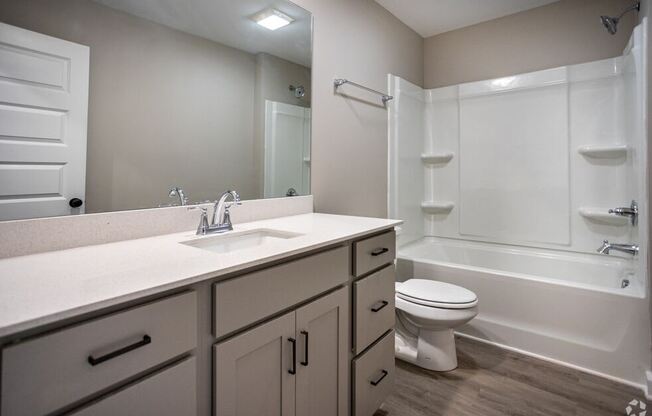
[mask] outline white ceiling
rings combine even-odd
[[[404,23],[425,38],[456,29],[476,24],[559,1],[557,0],[374,0]]]
[[[169,27],[255,54],[259,52],[265,52],[308,67],[311,67],[311,15],[305,10],[287,1],[280,0],[112,0],[95,0],[96,2]],[[249,17],[271,6],[295,19],[291,24],[275,31],[271,31],[260,26],[253,22]]]

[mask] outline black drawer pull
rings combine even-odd
[[[296,340],[293,338],[288,338],[288,340],[292,345],[292,368],[288,370],[288,374],[295,375],[296,373]]]
[[[301,331],[300,333],[305,336],[304,353],[304,360],[299,363],[304,366],[308,366],[309,364],[309,333],[306,331]]]
[[[383,254],[389,251],[389,248],[388,248],[382,247],[384,248],[379,248],[375,249],[371,252],[371,256],[378,256]]]
[[[389,373],[385,370],[381,370],[382,372],[382,374],[377,380],[373,381],[375,380],[370,381],[370,384],[373,386],[377,386],[388,374]]]
[[[372,313],[373,312],[378,312],[388,305],[389,304],[387,301],[383,300],[378,302],[371,308]],[[374,306],[379,304],[380,302],[380,306]]]
[[[144,346],[149,344],[153,341],[149,335],[144,335],[142,340],[114,351],[102,356],[96,358],[91,355],[88,356],[88,361],[91,366],[95,366],[101,363],[109,360]]]

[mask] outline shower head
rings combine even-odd
[[[619,19],[620,18],[605,16],[604,15],[600,17],[600,18],[603,25],[607,30],[610,34],[615,35],[617,31],[617,27]]]
[[[604,16],[600,16],[600,20],[603,25],[611,35],[615,35],[617,32],[617,28],[620,18],[627,13],[634,10],[640,11],[640,1],[637,2],[625,10],[617,17]]]

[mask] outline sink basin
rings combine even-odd
[[[300,236],[303,234],[267,229],[252,230],[201,238],[180,243],[190,246],[217,253],[227,253],[261,246]]]

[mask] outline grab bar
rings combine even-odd
[[[336,91],[340,86],[345,84],[349,84],[359,88],[367,91],[381,96],[382,103],[384,105],[389,101],[393,99],[394,97],[370,88],[349,80],[345,79],[334,79],[333,83]]]

